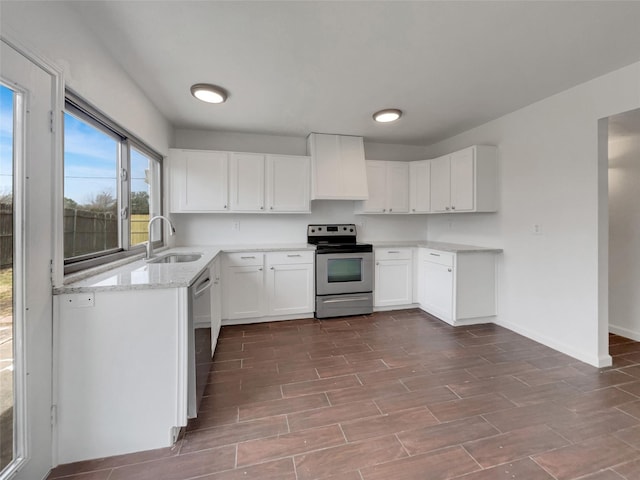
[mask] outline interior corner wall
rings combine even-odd
[[[640,341],[640,267],[640,130],[637,133],[609,140],[609,328],[611,332]]]
[[[87,28],[76,11],[63,2],[41,1],[2,1],[0,5],[0,32],[10,41],[42,57],[63,71],[66,86],[163,155],[167,153],[173,134],[173,128],[140,88],[120,66]]]
[[[433,215],[428,217],[428,239],[500,247],[504,249],[498,264],[498,310],[497,323],[592,365],[604,366],[611,360],[599,337],[607,332],[599,326],[608,319],[599,313],[599,232],[604,228],[598,214],[600,195],[598,165],[598,119],[640,107],[640,63],[636,63],[565,91],[459,135],[430,146],[430,153],[440,155],[475,144],[490,144],[499,146],[500,166],[500,204],[498,213]],[[534,225],[540,226],[540,234],[534,233]]]

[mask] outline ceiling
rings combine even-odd
[[[359,135],[372,142],[427,145],[481,124],[583,82],[640,60],[640,2],[591,1],[548,2],[318,1],[67,1],[175,128],[303,136],[313,132]],[[192,97],[188,88],[195,83],[216,83],[231,93],[225,105],[203,104]],[[405,115],[395,124],[375,124],[370,117],[376,110],[393,107],[402,109]]]

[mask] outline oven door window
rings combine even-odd
[[[339,259],[328,259],[328,263],[327,267],[328,271],[328,277],[327,279],[329,283],[350,282],[358,282],[362,281],[362,258],[341,258]]]

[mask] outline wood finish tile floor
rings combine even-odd
[[[614,358],[614,367],[606,369],[593,368],[493,324],[454,328],[416,309],[321,321],[310,319],[239,326],[223,327],[198,418],[190,422],[177,444],[169,448],[59,466],[47,477],[86,480],[182,480],[191,479],[222,480],[234,479],[287,480],[432,480],[449,479],[478,480],[522,479],[527,480],[640,480],[640,343],[610,334],[610,351]]]

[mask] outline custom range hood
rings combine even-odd
[[[363,141],[362,137],[315,133],[311,133],[307,140],[307,150],[312,162],[311,195],[312,200],[320,199],[331,200],[368,200],[368,189]]]

